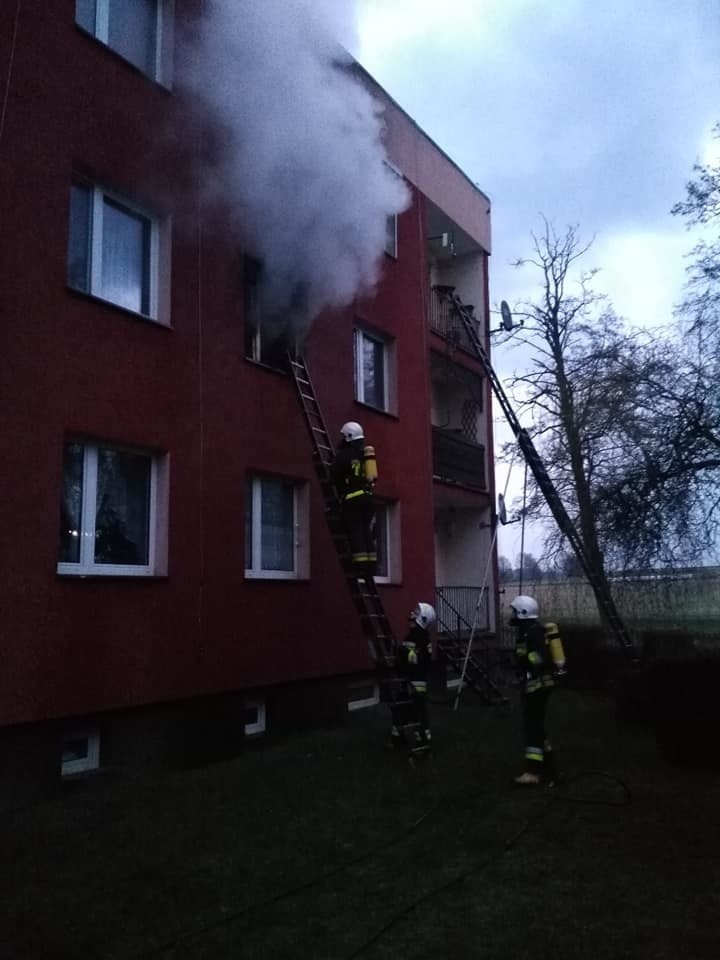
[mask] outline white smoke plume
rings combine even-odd
[[[264,309],[274,313],[295,313],[300,302],[308,322],[324,308],[344,306],[372,290],[377,281],[385,243],[387,216],[401,211],[409,204],[409,194],[401,179],[384,163],[381,107],[347,68],[351,60],[338,44],[353,9],[346,0],[205,0],[192,54],[191,77],[192,90],[220,133],[217,173],[225,204],[230,202],[244,246],[263,265]]]

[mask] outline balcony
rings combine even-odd
[[[431,286],[430,297],[430,326],[431,330],[447,340],[450,345],[463,350],[475,357],[475,349],[468,335],[465,325],[453,306],[449,296],[456,291],[453,286],[441,285]],[[473,305],[464,304],[467,311],[472,314],[474,310]]]
[[[487,489],[485,473],[485,447],[467,440],[456,433],[433,427],[433,477],[445,482],[458,483],[468,487],[483,491]]]

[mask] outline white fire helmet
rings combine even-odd
[[[537,619],[539,616],[539,606],[535,599],[529,596],[521,595],[513,599],[510,606],[514,613],[516,620],[524,620]]]
[[[356,422],[346,422],[341,428],[341,434],[344,440],[348,442],[364,439],[364,432],[362,426]]]
[[[411,613],[410,618],[419,626],[426,629],[433,625],[436,620],[436,613],[433,606],[424,602],[419,602]]]

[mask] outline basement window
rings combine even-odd
[[[67,776],[99,769],[100,743],[100,737],[97,730],[80,730],[64,735],[62,740],[61,755],[61,776]]]
[[[369,708],[379,704],[380,700],[379,695],[379,687],[377,683],[370,679],[351,683],[349,686],[347,707],[349,711],[354,711]]]
[[[266,709],[264,701],[260,700],[249,700],[245,702],[244,711],[245,715],[244,730],[245,735],[248,736],[260,734],[266,732]]]

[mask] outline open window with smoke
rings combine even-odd
[[[287,313],[274,311],[265,293],[265,268],[261,261],[246,254],[243,265],[244,343],[246,358],[276,369],[287,370],[287,353],[295,354],[298,349],[297,337],[295,328],[297,320],[289,317]]]

